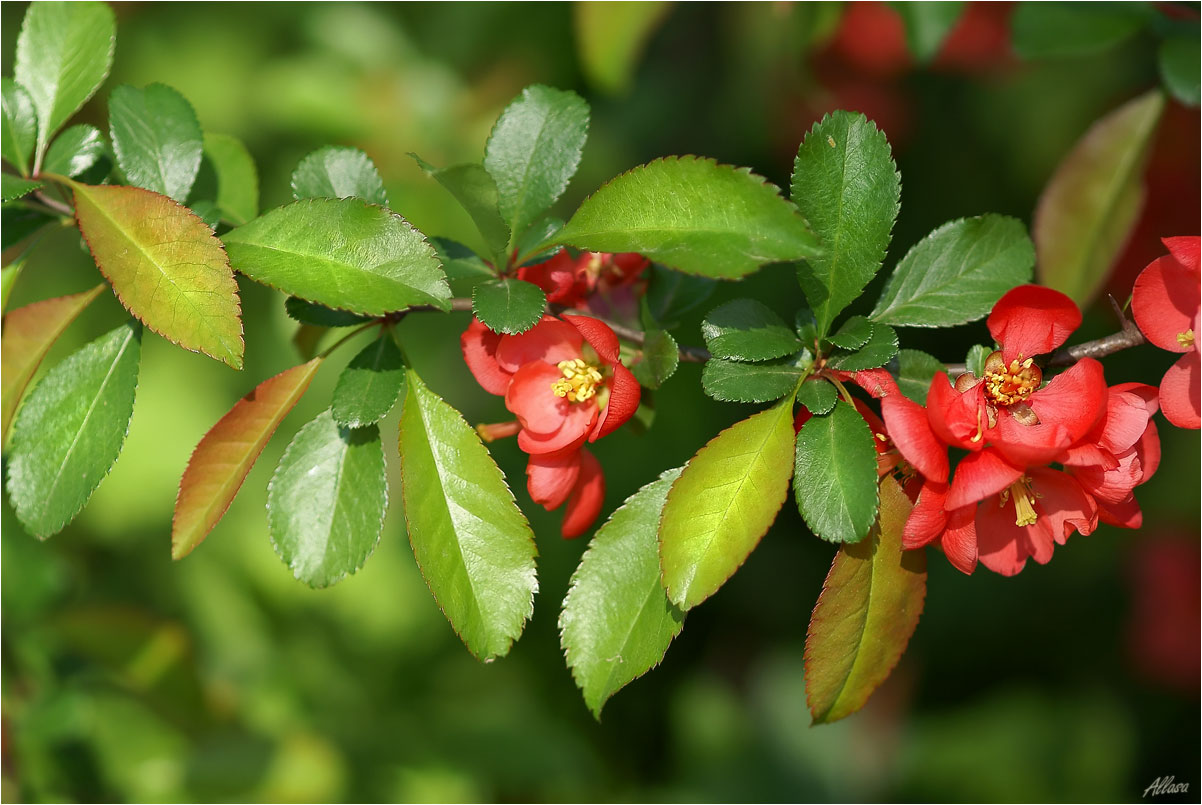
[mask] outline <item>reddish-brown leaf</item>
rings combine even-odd
[[[0,403],[2,407],[2,435],[5,442],[22,394],[43,359],[53,344],[66,328],[107,286],[102,283],[88,291],[33,303],[13,311],[5,316],[2,342],[0,346]]]
[[[887,678],[905,649],[921,615],[926,591],[926,563],[923,551],[902,551],[901,535],[912,505],[895,480],[888,476],[881,483],[879,520],[868,539],[842,546],[835,557],[810,622],[805,651],[805,672],[807,699],[814,723],[829,723],[860,710],[873,691]]]
[[[172,555],[175,560],[186,556],[204,539],[225,513],[257,458],[282,420],[302,396],[323,359],[319,357],[283,372],[263,382],[235,404],[233,408],[207,432],[193,453],[182,478],[174,512],[172,534]]]

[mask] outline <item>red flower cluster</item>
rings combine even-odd
[[[1147,339],[1160,348],[1184,354],[1166,373],[1160,386],[1161,410],[1170,423],[1182,428],[1199,429],[1202,424],[1200,397],[1200,374],[1202,344],[1197,340],[1202,306],[1200,286],[1200,237],[1169,237],[1162,241],[1171,253],[1155,260],[1145,268],[1135,282],[1132,300],[1132,310],[1136,323]]]
[[[633,286],[649,263],[643,256],[633,253],[614,254],[593,252],[585,252],[574,258],[564,249],[545,262],[518,268],[517,277],[540,287],[545,293],[549,302],[567,307],[583,307],[595,293],[605,297],[617,289]]]
[[[1064,544],[1071,533],[1091,534],[1099,520],[1123,527],[1138,527],[1142,517],[1132,491],[1155,472],[1160,454],[1157,432],[1150,419],[1158,404],[1154,387],[1133,383],[1107,387],[1099,362],[1084,358],[1046,384],[1034,359],[1061,346],[1082,321],[1075,303],[1061,293],[1036,286],[1019,286],[998,301],[986,323],[1001,348],[986,359],[982,378],[966,373],[952,383],[944,373],[933,378],[924,407],[904,397],[886,371],[857,372],[853,380],[880,400],[888,437],[913,474],[907,485],[917,501],[905,528],[904,543],[908,550],[936,543],[956,568],[970,574],[979,562],[1004,576],[1019,573],[1029,557],[1046,564],[1056,544]],[[948,450],[966,451],[952,472]]]
[[[640,391],[638,382],[619,360],[619,340],[610,327],[597,319],[567,314],[561,319],[546,315],[530,331],[517,335],[499,335],[474,318],[460,340],[466,363],[480,385],[492,394],[504,396],[506,407],[518,417],[516,422],[479,428],[486,439],[517,434],[519,447],[530,456],[527,470],[529,491],[533,500],[549,510],[568,504],[561,531],[565,538],[580,536],[598,516],[604,495],[604,480],[598,460],[582,446],[610,433],[630,418],[638,407]]]

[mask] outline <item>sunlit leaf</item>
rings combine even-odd
[[[858,542],[867,535],[876,517],[878,504],[876,455],[871,432],[867,424],[852,405],[840,399],[829,415],[812,417],[797,434],[794,482],[794,493],[801,515],[815,535],[832,542]]]
[[[32,101],[26,90],[12,78],[4,77],[0,82],[0,100],[2,98],[3,130],[0,134],[0,156],[14,166],[23,175],[29,175],[30,161],[37,139],[37,114]]]
[[[48,371],[30,393],[14,422],[9,462],[8,493],[19,520],[31,534],[44,539],[58,532],[79,513],[119,456],[132,415],[141,353],[141,325],[132,320],[82,348]]]
[[[561,643],[576,682],[581,689],[587,706],[599,720],[604,703],[617,691],[658,664],[683,625],[684,613],[668,600],[661,582],[657,534],[661,512],[670,486],[680,474],[679,468],[667,471],[630,497],[616,510],[593,537],[573,577],[560,616]]]
[[[757,403],[773,401],[786,395],[795,387],[803,371],[792,358],[776,361],[757,363],[748,363],[712,358],[703,366],[702,385],[706,394],[719,401]]]
[[[141,90],[125,85],[115,87],[109,98],[110,135],[117,162],[130,184],[168,196],[182,203],[186,200],[199,171],[203,150],[203,135],[197,118],[190,104],[179,92],[168,86],[156,83]]]
[[[472,302],[474,315],[494,332],[512,335],[522,333],[530,329],[540,320],[546,309],[546,298],[542,289],[532,283],[514,279],[490,280],[476,284],[472,290]]]
[[[77,220],[99,269],[112,285],[122,304],[154,331],[184,348],[205,353],[240,370],[244,348],[237,283],[222,245],[202,219],[165,196],[139,188],[123,186],[93,186],[73,184]]]
[[[921,615],[926,592],[926,560],[923,551],[902,551],[902,531],[912,506],[897,482],[888,476],[881,482],[881,517],[870,538],[853,545],[842,545],[835,557],[811,619],[807,635],[805,658],[807,700],[814,723],[830,723],[858,711],[893,669],[905,649]]]
[[[812,415],[824,415],[830,412],[836,404],[838,395],[834,386],[828,381],[818,378],[810,378],[800,387],[797,397],[797,402],[807,408]]]
[[[387,415],[403,392],[405,377],[403,358],[390,332],[384,330],[375,341],[366,347],[352,359],[339,377],[333,393],[331,411],[336,422],[347,427],[361,428],[375,423]]]
[[[13,201],[26,195],[43,186],[43,182],[38,180],[31,180],[5,173],[0,175],[0,201],[5,202]]]
[[[864,316],[856,315],[848,318],[841,326],[837,332],[828,336],[826,340],[838,347],[848,350],[855,350],[860,348],[868,342],[872,334],[872,323]]]
[[[703,321],[701,330],[708,349],[715,357],[732,360],[755,361],[782,357],[798,350],[801,345],[793,331],[770,309],[762,303],[752,299],[737,299],[722,305],[709,312]]]
[[[510,230],[500,214],[497,185],[486,169],[480,164],[467,164],[439,170],[414,154],[410,154],[425,172],[437,181],[452,195],[468,214],[482,238],[487,249],[487,256],[496,266],[503,267],[507,264],[506,248],[510,240]]]
[[[305,157],[292,174],[291,185],[295,199],[316,198],[342,198],[357,197],[374,204],[388,207],[388,201],[383,182],[375,165],[367,154],[356,148],[327,146],[319,149]]]
[[[218,523],[232,502],[250,470],[282,420],[290,412],[308,387],[323,359],[317,358],[265,380],[235,404],[204,436],[193,452],[181,479],[172,522],[172,559],[181,559],[192,551]]]
[[[855,351],[838,350],[830,356],[829,365],[842,371],[856,371],[875,368],[883,366],[897,354],[899,341],[896,332],[891,326],[877,322],[873,324],[872,333],[868,341]]]
[[[213,167],[217,181],[217,192],[216,203],[224,219],[234,225],[242,225],[258,215],[259,184],[257,171],[253,160],[242,141],[232,135],[204,133],[204,155]]]
[[[103,134],[93,126],[85,124],[68,127],[51,143],[47,151],[43,165],[43,171],[69,177],[76,177],[90,169],[106,154],[106,146]]]
[[[625,92],[629,87],[637,66],[637,61],[651,36],[670,10],[671,2],[593,2],[573,2],[572,7],[578,55],[585,73],[593,85],[606,93],[615,94]]]

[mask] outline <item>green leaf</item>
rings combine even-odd
[[[427,304],[443,310],[449,309],[450,291],[433,250],[424,237],[401,216],[358,199],[311,199],[295,202],[271,211],[223,236],[233,267],[256,281],[325,306],[376,315]]]
[[[500,212],[514,239],[520,238],[531,223],[562,195],[578,166],[587,136],[589,117],[589,105],[575,93],[532,84],[508,106],[497,120],[486,145],[484,167],[496,183]]]
[[[633,78],[638,60],[652,34],[666,16],[672,4],[666,2],[579,2],[572,5],[577,52],[582,67],[591,84],[607,94],[619,94],[627,91]]]
[[[2,420],[0,435],[7,444],[9,429],[21,397],[41,362],[60,335],[77,317],[107,286],[102,283],[91,290],[67,296],[39,301],[12,311],[4,317],[3,337],[0,341],[0,399],[2,403]]]
[[[198,216],[164,196],[135,187],[73,185],[77,221],[99,269],[110,282],[122,304],[151,329],[188,350],[200,351],[240,370],[244,351],[238,288],[224,250],[210,228]]]
[[[320,357],[265,380],[243,398],[206,433],[192,454],[181,479],[172,522],[172,558],[178,560],[191,553],[205,538],[225,514],[255,462],[281,422],[303,395],[322,362]]]
[[[661,514],[669,489],[682,471],[670,469],[626,500],[594,535],[572,578],[559,620],[561,642],[568,664],[589,708],[598,720],[605,702],[620,689],[658,664],[683,626],[684,613],[669,601],[661,584],[657,534]]]
[[[20,202],[4,203],[0,211],[0,245],[6,250],[22,241],[30,235],[57,219],[38,210],[30,208]]]
[[[497,274],[496,270],[463,244],[443,238],[431,237],[430,241],[445,272],[451,291],[455,297],[470,297],[475,286],[483,282],[496,279]]]
[[[730,279],[741,277],[768,263],[796,260],[819,253],[817,241],[794,206],[779,195],[779,190],[749,170],[722,165],[713,160],[689,156],[663,158],[635,168],[611,180],[584,201],[554,242],[609,253],[637,252],[654,261],[687,273]]]
[[[221,220],[221,213],[216,204],[206,200],[200,200],[191,203],[190,208],[194,214],[202,220],[210,230],[215,231]]]
[[[988,314],[994,303],[1007,291],[1030,280],[1035,261],[1035,250],[1024,225],[1017,219],[992,214],[945,223],[911,248],[896,267],[870,316],[874,321],[903,326],[948,327],[975,320]]]
[[[291,568],[296,578],[315,588],[327,587],[361,568],[378,544],[387,508],[386,466],[378,429],[374,426],[354,430],[338,426],[327,410],[300,429],[286,449],[268,487],[268,520],[271,539],[277,553]]]
[[[890,2],[891,7],[901,16],[905,28],[907,45],[910,52],[918,63],[928,63],[937,55],[943,42],[960,18],[964,8],[964,2]]]
[[[711,596],[740,567],[771,525],[787,495],[794,439],[791,393],[785,400],[719,433],[691,459],[669,491],[659,531],[662,578],[670,600],[687,611]]]
[[[1198,107],[1200,100],[1200,64],[1202,57],[1200,50],[1199,33],[1196,26],[1190,34],[1169,36],[1162,42],[1158,51],[1158,62],[1163,83],[1173,96],[1184,105],[1191,107]]]
[[[101,158],[106,156],[106,145],[103,134],[93,126],[84,124],[67,127],[50,145],[43,164],[43,171],[69,177],[76,177],[93,167]]]
[[[20,409],[13,428],[7,491],[19,519],[31,535],[44,539],[60,531],[79,513],[119,456],[132,415],[140,362],[141,326],[131,320],[74,353],[46,373]]]
[[[988,355],[995,351],[992,347],[981,345],[974,345],[969,350],[967,354],[966,363],[967,371],[979,378],[984,377],[984,365]]]
[[[437,169],[416,155],[410,154],[426,173],[440,183],[459,203],[470,216],[483,240],[488,252],[485,256],[498,266],[503,267],[507,264],[506,249],[510,239],[510,230],[500,215],[497,184],[481,164],[467,164],[444,169]]]
[[[797,397],[797,402],[806,407],[812,415],[819,416],[827,414],[834,408],[837,401],[837,392],[834,386],[828,381],[818,378],[810,378],[800,387]]]
[[[775,313],[760,302],[750,299],[737,299],[719,306],[710,312],[703,321],[701,329],[708,349],[715,357],[743,361],[757,361],[781,357],[797,351],[801,345],[795,334]]]
[[[561,218],[549,216],[535,223],[517,240],[515,265],[522,265],[537,254],[540,259],[534,262],[540,262],[553,256],[560,251],[562,247],[547,248],[547,243],[552,240],[563,227],[565,223]]]
[[[1139,3],[1113,2],[1054,2],[1042,0],[1038,2],[1024,2],[1019,4],[1012,20],[1013,47],[1019,56],[1026,59],[1078,56],[1100,51],[1114,46],[1135,34],[1149,17]]]
[[[945,365],[935,357],[919,350],[901,349],[898,354],[897,383],[902,394],[912,400],[924,406],[931,381],[936,374],[947,371]]]
[[[885,134],[861,114],[839,111],[826,116],[808,132],[796,156],[790,194],[825,249],[820,255],[808,257],[797,273],[800,283],[815,317],[819,335],[825,336],[837,315],[858,297],[880,267],[890,241],[892,228],[900,206],[900,181]]]
[[[873,329],[872,322],[863,316],[856,315],[847,319],[836,333],[828,336],[826,340],[837,347],[849,350],[859,349],[869,341]]]
[[[801,429],[797,436],[794,478],[794,494],[802,517],[815,535],[832,542],[857,542],[867,535],[876,517],[878,504],[876,455],[871,432],[867,424],[851,404],[840,400],[829,415],[812,417]]]
[[[409,537],[419,567],[440,608],[471,653],[484,662],[506,654],[533,611],[533,595],[537,588],[534,536],[497,466],[473,429],[459,413],[429,390],[415,373],[409,372],[399,438],[404,507]]]
[[[20,276],[27,262],[28,250],[12,262],[0,269],[0,315],[6,312],[12,297],[12,290],[17,280]]]
[[[875,323],[869,341],[859,349],[853,352],[838,351],[830,357],[829,366],[839,370],[849,372],[882,367],[898,353],[898,338],[895,330],[887,324]]]
[[[288,297],[285,301],[285,312],[290,318],[301,323],[318,327],[347,327],[372,321],[372,317],[355,314],[340,310],[336,310],[295,297]]]
[[[127,85],[117,86],[110,95],[109,104],[110,133],[117,162],[130,184],[168,196],[182,203],[186,200],[199,171],[203,150],[203,135],[194,111],[186,99],[171,87],[156,83],[139,90]]]
[[[390,332],[382,332],[380,336],[352,359],[339,377],[334,389],[331,410],[335,423],[353,428],[361,428],[375,423],[388,414],[403,391],[405,372],[402,356]]]
[[[115,43],[115,20],[111,9],[102,2],[40,2],[29,5],[18,39],[14,71],[16,81],[26,89],[37,112],[38,126],[36,154],[42,154],[54,133],[99,89],[111,67]]]
[[[903,653],[917,625],[926,596],[926,560],[924,552],[902,550],[902,531],[912,506],[896,481],[887,476],[881,483],[881,516],[871,538],[854,545],[842,545],[837,553],[812,616],[806,639],[805,674],[807,700],[815,724],[833,722],[859,710],[874,690],[887,678]]]
[[[37,139],[37,114],[32,101],[26,90],[12,78],[4,77],[0,82],[0,99],[2,99],[3,131],[0,137],[0,156],[14,166],[24,177],[30,173],[30,161]]]
[[[318,198],[342,198],[357,197],[374,204],[388,207],[388,201],[381,177],[375,165],[367,154],[357,148],[326,146],[315,151],[304,158],[293,173],[291,179],[291,185],[295,199]]]
[[[241,140],[230,135],[206,133],[204,137],[204,155],[214,169],[217,181],[216,203],[224,219],[233,225],[241,225],[258,216],[259,192],[258,176],[254,161]]]
[[[734,402],[761,403],[776,400],[790,393],[801,377],[803,371],[792,358],[776,361],[750,364],[713,358],[705,362],[702,375],[702,385],[706,394],[719,401]]]
[[[26,195],[43,186],[43,181],[26,179],[5,173],[0,175],[0,195],[3,202],[13,201]]]
[[[675,326],[676,320],[683,314],[699,306],[709,299],[717,287],[717,281],[710,278],[690,275],[652,264],[646,297],[648,309],[654,320],[666,327]]]
[[[1131,101],[1097,121],[1059,165],[1042,194],[1035,212],[1033,231],[1037,256],[1037,276],[1040,283],[1065,293],[1084,307],[1100,290],[1138,220],[1145,193],[1142,180],[1147,157],[1166,100],[1159,91],[1151,91]]]
[[[676,341],[668,332],[656,329],[645,331],[644,342],[641,351],[642,358],[630,368],[640,384],[654,390],[674,374],[679,364],[679,348]]]
[[[519,334],[530,329],[541,319],[546,307],[546,298],[542,289],[532,283],[514,279],[502,280],[489,280],[475,285],[472,292],[472,302],[474,315],[494,332],[511,335]]]

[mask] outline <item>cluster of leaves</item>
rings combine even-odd
[[[534,534],[477,431],[414,372],[394,325],[407,314],[469,309],[494,332],[513,335],[531,329],[548,307],[545,293],[516,274],[564,249],[640,253],[656,264],[641,308],[643,331],[633,370],[652,389],[671,378],[682,353],[673,334],[682,313],[703,303],[718,280],[737,280],[769,263],[794,262],[808,305],[789,324],[756,299],[736,299],[707,313],[703,389],[717,400],[773,404],[717,435],[682,468],[668,470],[630,497],[596,532],[572,581],[559,621],[568,664],[594,714],[613,693],[660,661],[691,608],[713,595],[747,559],[792,493],[813,533],[840,546],[810,627],[807,670],[814,719],[833,720],[856,710],[896,663],[917,621],[926,587],[922,555],[902,554],[900,532],[911,505],[893,480],[878,481],[873,435],[834,374],[888,366],[906,394],[920,401],[942,362],[920,351],[899,349],[898,327],[949,327],[982,318],[1004,291],[1031,278],[1040,228],[1092,232],[1089,262],[1040,261],[1050,281],[1089,283],[1118,248],[1138,206],[1138,165],[1163,101],[1158,93],[1133,102],[1080,147],[1089,168],[1062,167],[1038,215],[1036,245],[1018,220],[990,214],[948,222],[911,248],[896,265],[869,315],[845,315],[883,266],[900,203],[901,181],[884,134],[862,115],[837,111],[814,126],[799,147],[788,197],[749,170],[693,156],[661,158],[617,176],[588,197],[566,221],[546,214],[572,180],[588,137],[589,107],[576,94],[539,85],[527,88],[498,118],[480,162],[439,169],[414,155],[419,165],[458,201],[474,226],[459,242],[427,238],[390,207],[379,173],[362,150],[327,146],[305,157],[292,175],[293,202],[259,214],[255,165],[236,138],[203,132],[188,102],[168,86],[118,87],[108,96],[109,131],[63,124],[102,86],[115,42],[112,13],[101,3],[34,3],[21,30],[14,79],[4,79],[4,158],[17,172],[3,175],[5,248],[59,220],[77,226],[105,281],[89,291],[36,303],[6,315],[3,346],[3,412],[8,494],[28,532],[45,539],[74,519],[119,456],[134,406],[143,326],[179,345],[241,369],[244,346],[235,272],[281,292],[308,360],[258,384],[204,436],[183,473],[172,529],[172,555],[186,557],[218,523],[269,440],[332,352],[362,331],[379,331],[338,376],[329,408],[295,432],[268,487],[268,527],[274,547],[299,580],[322,588],[361,568],[382,535],[389,494],[380,421],[400,404],[399,451],[405,526],[418,565],[437,603],[472,654],[485,661],[505,655],[531,615],[537,584]],[[25,390],[57,336],[109,286],[133,318],[52,367],[27,395]],[[1067,199],[1072,187],[1097,179],[1108,158],[1127,168],[1083,208]],[[315,345],[332,328],[348,334],[318,355]],[[4,269],[5,295],[24,265],[24,255]],[[813,415],[796,433],[795,404]],[[979,363],[989,348],[977,347],[967,358]]]

